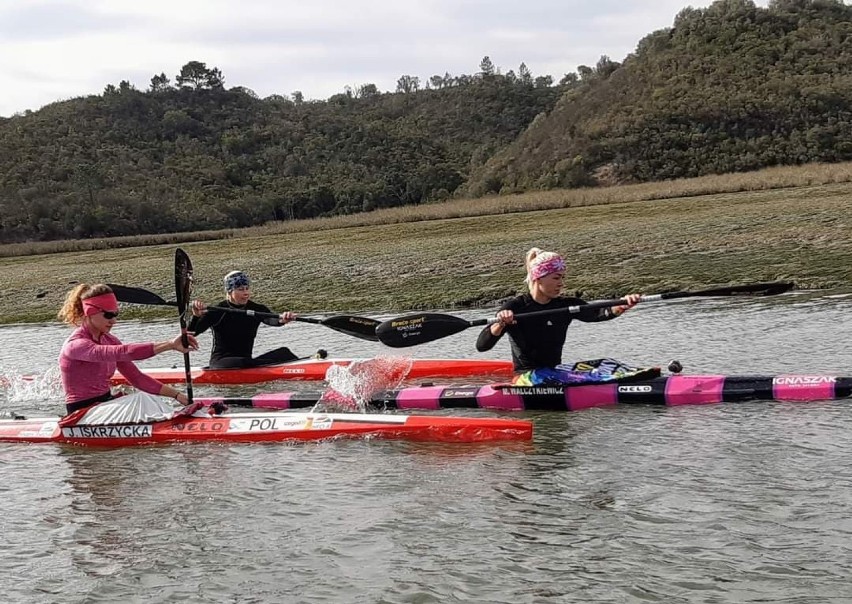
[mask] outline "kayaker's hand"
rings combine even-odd
[[[283,325],[288,323],[294,320],[297,316],[297,314],[289,311],[287,311],[280,314],[279,319],[280,324]]]
[[[202,301],[198,299],[192,301],[191,306],[192,314],[197,317],[202,316],[206,311],[206,304]]]
[[[516,322],[513,311],[511,310],[502,310],[497,313],[497,317],[501,325],[505,327],[505,326],[515,324]]]
[[[629,294],[623,298],[627,303],[623,305],[617,306],[612,308],[613,314],[617,316],[625,312],[636,305],[641,300],[641,294]]]
[[[178,336],[171,341],[173,351],[174,350],[183,353],[187,353],[198,349],[198,344],[194,335],[187,333],[185,336],[187,339],[189,346],[185,347],[183,343],[184,334]]]
[[[516,322],[513,311],[511,310],[502,310],[497,313],[496,317],[499,321],[492,325],[492,335],[498,336],[502,334],[506,327],[506,326],[515,324]]]
[[[179,392],[174,398],[177,402],[183,405],[185,405],[189,404],[189,401],[187,395]]]

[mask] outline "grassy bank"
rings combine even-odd
[[[430,220],[271,233],[253,230],[250,236],[181,244],[195,262],[196,294],[211,302],[221,297],[220,279],[225,272],[238,268],[249,271],[255,282],[255,297],[275,309],[303,312],[342,311],[397,311],[413,309],[489,306],[523,288],[522,256],[531,245],[564,252],[569,262],[568,290],[589,298],[618,295],[633,291],[653,292],[718,284],[788,279],[803,288],[852,286],[852,234],[848,210],[852,205],[852,183],[842,183],[687,196],[658,200],[508,212],[494,199],[494,213]],[[144,287],[173,299],[173,244],[0,258],[0,323],[52,320],[71,281],[104,281]],[[134,310],[136,316],[173,315],[174,309]]]
[[[575,208],[601,205],[782,189],[852,182],[852,162],[774,167],[751,172],[709,175],[701,177],[607,187],[537,191],[527,193],[388,208],[362,213],[304,220],[276,221],[260,226],[238,229],[145,235],[109,238],[31,242],[0,245],[0,257],[7,257],[163,245],[181,245],[195,242],[332,230],[365,226],[374,226],[543,210]]]

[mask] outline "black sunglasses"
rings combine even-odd
[[[120,312],[102,311],[102,313],[105,319],[110,320],[118,317]]]

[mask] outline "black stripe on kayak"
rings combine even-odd
[[[475,386],[465,387],[449,387],[444,389],[438,399],[438,404],[440,408],[453,409],[473,409],[480,408],[476,396],[481,387]]]
[[[835,386],[835,398],[841,398],[852,397],[852,377],[838,377]]]
[[[724,384],[722,392],[723,398],[723,402],[741,402],[759,400],[771,400],[774,398],[773,389],[773,378],[765,376],[737,376],[737,379],[726,378]]]

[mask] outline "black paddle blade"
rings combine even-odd
[[[155,293],[141,288],[127,286],[114,284],[107,284],[112,290],[118,301],[123,302],[144,305],[153,305],[176,306],[176,302],[168,302]]]
[[[352,316],[333,316],[321,320],[320,324],[342,333],[352,336],[371,341],[380,341],[376,333],[376,329],[380,323],[378,320],[362,317]]]
[[[193,271],[192,264],[187,254],[182,249],[177,248],[175,254],[175,278],[176,304],[178,308],[180,325],[182,333],[182,343],[186,348],[189,344],[187,333],[187,323],[185,317],[192,288],[192,279]],[[190,405],[193,401],[193,389],[189,353],[183,353],[186,387],[186,395]]]
[[[400,348],[413,346],[437,340],[463,331],[471,326],[471,322],[451,315],[431,313],[422,313],[400,317],[382,322],[375,330],[376,335],[381,342],[390,347]]]
[[[184,319],[192,289],[193,270],[191,261],[188,256],[182,249],[178,248],[175,253],[175,286],[177,306],[181,317],[181,323],[184,327]]]
[[[776,295],[787,292],[794,287],[794,283],[788,282],[771,282],[769,283],[758,283],[743,285],[718,288],[693,292],[692,296],[735,296],[739,295],[756,296],[767,296]]]

